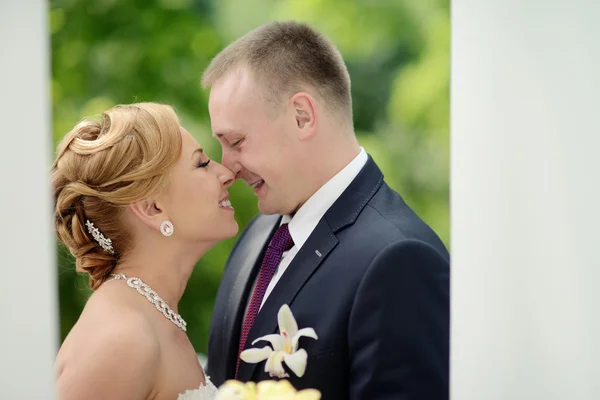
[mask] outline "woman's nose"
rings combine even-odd
[[[229,169],[223,165],[216,162],[214,163],[217,164],[219,178],[223,185],[227,188],[231,186],[233,184],[234,180],[234,173]]]

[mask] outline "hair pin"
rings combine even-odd
[[[92,236],[104,250],[114,255],[114,251],[111,239],[105,237],[94,225],[90,220],[86,220],[86,224],[88,231]]]

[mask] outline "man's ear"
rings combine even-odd
[[[299,134],[299,138],[302,140],[307,140],[313,137],[316,133],[317,113],[316,104],[312,96],[304,92],[300,92],[293,95],[290,99],[290,103],[294,111],[294,116]]]
[[[130,209],[135,216],[140,219],[143,223],[152,228],[158,230],[160,229],[160,225],[164,219],[167,219],[164,214],[165,214],[157,204],[154,200],[148,199],[137,201],[130,204]]]

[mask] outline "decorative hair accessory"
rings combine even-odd
[[[112,246],[112,241],[104,236],[94,225],[90,220],[86,220],[86,224],[88,231],[103,249],[111,254],[114,254],[114,250]]]
[[[161,233],[165,236],[170,236],[173,234],[174,230],[173,224],[168,220],[166,220],[161,223],[160,228]]]

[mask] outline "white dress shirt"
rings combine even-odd
[[[294,245],[289,251],[283,253],[280,263],[274,275],[267,288],[263,299],[261,305],[262,306],[284,273],[326,212],[347,188],[356,177],[369,159],[363,147],[361,147],[359,154],[343,169],[326,183],[303,204],[293,217],[286,215],[283,216],[280,224],[289,223],[289,229]]]

